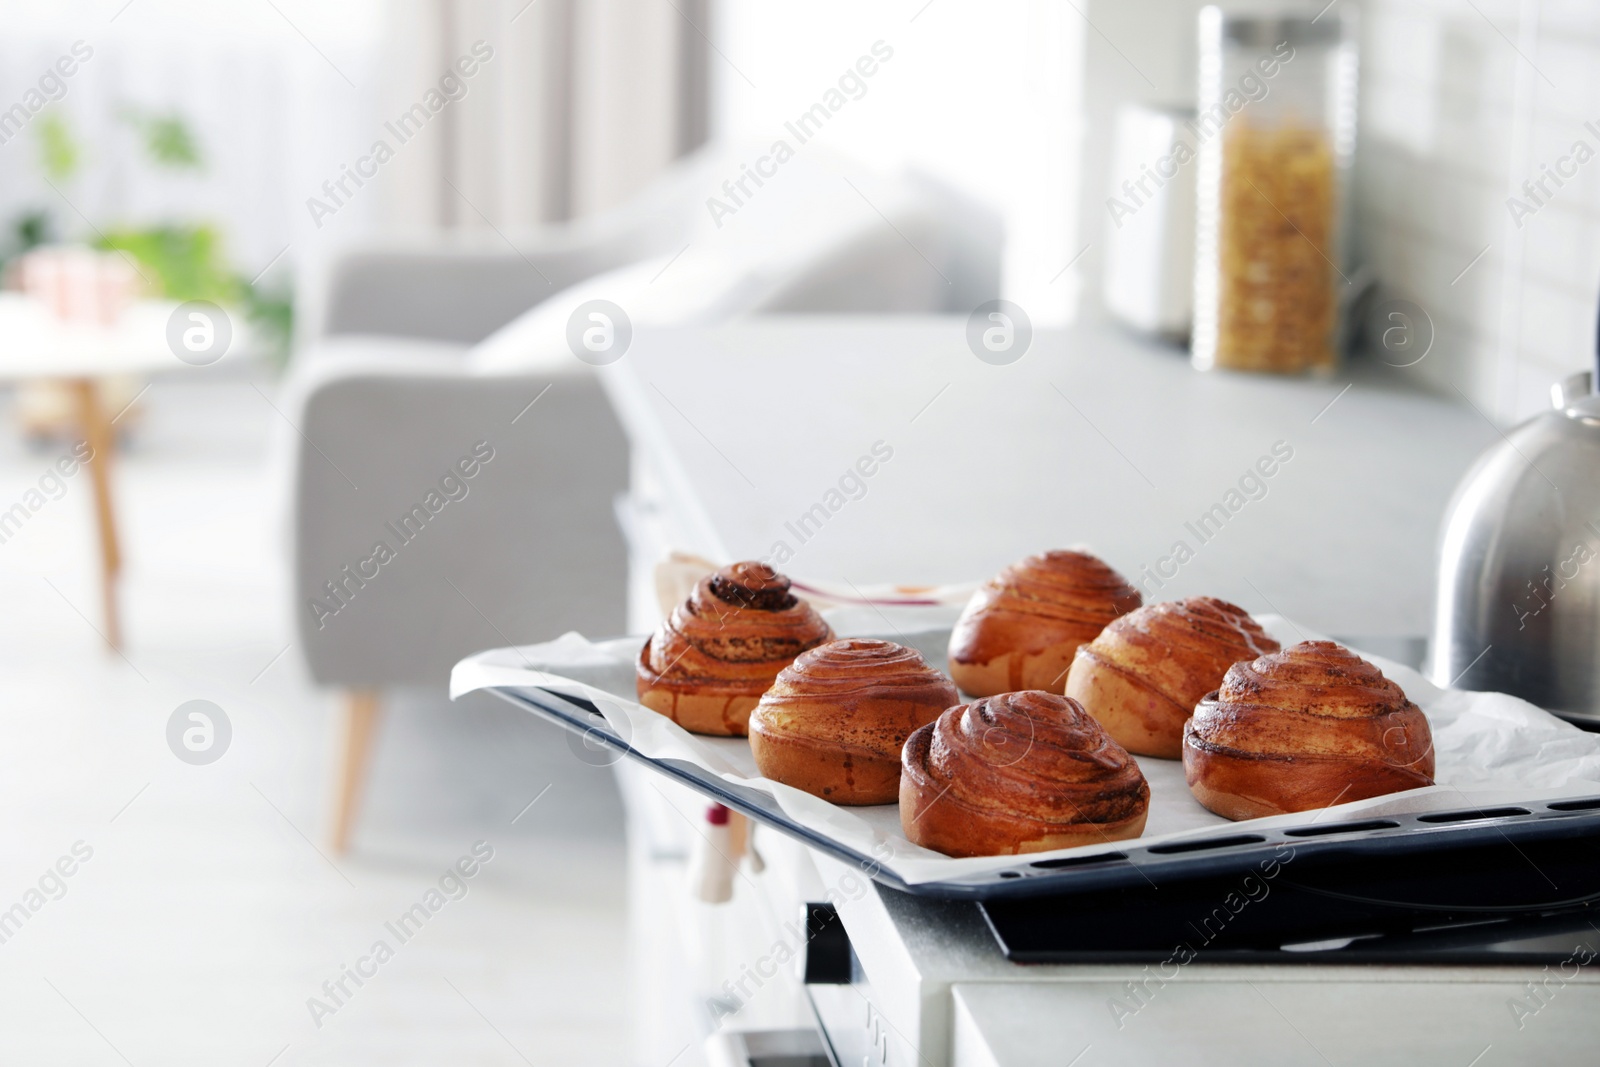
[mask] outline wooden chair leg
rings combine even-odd
[[[348,848],[374,741],[380,706],[379,694],[373,690],[352,690],[345,694],[344,746],[336,799],[332,844],[337,853],[345,853]]]
[[[87,465],[90,473],[101,552],[101,579],[102,609],[106,640],[111,649],[121,649],[122,641],[118,593],[121,559],[112,498],[111,473],[115,443],[113,426],[102,405],[97,382],[91,379],[74,379],[69,383],[74,397],[80,429],[91,452]]]

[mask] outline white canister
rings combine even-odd
[[[1192,321],[1196,191],[1195,152],[1189,127],[1194,115],[1192,110],[1125,103],[1117,113],[1108,190],[1103,298],[1109,312],[1121,322],[1142,333],[1181,342],[1188,338]]]

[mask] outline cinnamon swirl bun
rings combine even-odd
[[[1220,690],[1204,697],[1184,730],[1183,757],[1186,779],[1195,798],[1210,810],[1234,820],[1315,809],[1433,784],[1435,761],[1430,728],[1424,713],[1373,665],[1332,641],[1309,641],[1229,668]]]
[[[854,638],[833,641],[805,652],[781,672],[749,718],[749,735],[756,762],[763,775],[834,802],[848,805],[893,804],[898,796],[901,750],[908,735],[960,701],[955,686],[912,649],[884,640]]]
[[[1042,691],[1013,692],[950,708],[909,737],[903,750],[899,813],[906,836],[916,844],[956,857],[1035,852],[1136,837],[1144,830],[1150,792],[1138,765],[1075,700]]]
[[[1244,609],[1213,597],[1200,597],[1145,606],[1112,621],[1092,642],[1079,647],[1066,681],[1065,694],[1077,700],[1130,752],[1175,759],[1182,756],[1183,727],[1201,698],[1219,687],[1230,665],[1279,650],[1279,646]]]
[[[949,649],[950,675],[963,692],[977,697],[1026,689],[1060,690],[1078,646],[1095,638],[1110,621],[1140,606],[1142,597],[1123,577],[1095,556],[1075,551],[1050,551],[1010,566],[976,592],[952,631]]]
[[[672,612],[640,651],[637,684],[640,702],[698,734],[745,736],[749,714],[780,672],[801,653],[832,638],[831,629],[814,609],[789,591],[789,580],[764,563],[735,563],[700,581],[688,598]]]

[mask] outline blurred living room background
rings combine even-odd
[[[95,856],[67,893],[5,942],[0,987],[19,1024],[0,1032],[0,1058],[265,1063],[642,1062],[629,969],[624,809],[609,768],[579,758],[559,733],[480,695],[452,707],[444,696],[449,663],[472,648],[550,638],[569,628],[620,634],[630,621],[612,498],[627,482],[620,435],[591,387],[568,381],[540,409],[602,426],[594,447],[557,419],[575,481],[593,481],[572,588],[496,588],[509,560],[474,557],[476,527],[352,605],[325,646],[306,607],[349,558],[338,534],[382,525],[322,505],[360,497],[385,515],[383,478],[414,494],[438,475],[412,454],[386,467],[361,451],[407,452],[407,420],[438,427],[456,397],[461,434],[471,434],[502,386],[473,394],[467,362],[540,363],[538,331],[479,355],[471,348],[565,285],[648,261],[647,281],[678,256],[679,289],[631,308],[637,325],[746,310],[955,311],[921,279],[907,289],[905,233],[960,283],[961,247],[1006,259],[1039,322],[1064,320],[1074,300],[1071,145],[1083,29],[1052,6],[777,5],[641,0],[226,0],[5,1],[0,22],[0,347],[39,345],[59,314],[128,365],[14,369],[0,398],[0,498],[23,505],[0,545],[10,739],[0,792],[16,813],[2,870],[18,886],[80,838]],[[464,906],[455,905],[334,1018],[306,1010],[399,911],[480,838],[495,849]],[[841,84],[848,103],[786,175],[795,188],[744,214],[745,235],[720,248],[704,199]],[[123,312],[195,302],[220,308],[234,337],[225,359],[146,357]],[[221,711],[231,733],[224,759],[196,768],[169,752],[168,719],[192,700]],[[92,381],[105,431],[106,506],[82,469],[33,490],[85,433],[74,381]],[[514,564],[529,506],[476,516]],[[940,252],[928,220],[957,201],[975,228]],[[411,370],[417,392],[394,399],[380,387]],[[395,634],[384,615],[444,619]],[[883,292],[853,284],[840,262],[878,278]],[[989,288],[997,263],[981,263],[969,292]],[[340,408],[340,385],[378,383]],[[417,593],[418,573],[443,589],[449,601]],[[930,186],[880,179],[916,170]],[[855,174],[813,198],[818,181]]]
[[[960,315],[997,296],[1023,305],[1037,330],[1100,314],[1115,115],[1124,103],[1194,104],[1196,1],[744,3],[725,0],[0,0],[0,370],[0,645],[9,729],[0,790],[10,812],[0,894],[20,890],[80,839],[95,855],[69,889],[0,946],[0,1061],[327,1063],[665,1063],[632,1024],[678,1033],[640,996],[629,961],[653,903],[630,888],[625,806],[613,774],[550,727],[481,695],[448,703],[448,665],[475,648],[639,630],[657,611],[650,589],[632,586],[615,501],[631,487],[627,443],[599,388],[566,349],[567,317],[584,299],[616,299],[641,331],[767,313]],[[1508,426],[1589,355],[1600,197],[1595,178],[1515,231],[1486,221],[1563,135],[1564,104],[1502,42],[1532,45],[1557,81],[1592,79],[1600,19],[1580,5],[1371,0],[1361,6],[1364,72],[1353,247],[1384,285],[1431,310],[1442,355],[1423,370]],[[522,493],[489,490],[379,583],[347,577],[376,534],[483,438],[494,440],[486,467]],[[494,848],[466,895],[331,1018],[307,1017],[307,1001],[478,840]],[[232,738],[214,767],[173,758],[168,719],[191,700],[224,711]],[[198,300],[222,311],[233,347],[200,360],[167,349],[169,313]],[[19,354],[60,330],[81,364],[57,373]],[[95,479],[79,468],[86,419],[98,427]],[[153,315],[144,334],[117,324],[130,307]]]

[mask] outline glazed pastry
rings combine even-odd
[[[1079,701],[1129,752],[1175,759],[1182,755],[1183,728],[1200,699],[1220,686],[1230,665],[1279,650],[1279,646],[1244,610],[1220,599],[1201,597],[1146,606],[1113,620],[1091,643],[1079,646],[1065,685],[1065,694]]]
[[[902,747],[908,735],[961,701],[954,685],[912,649],[884,640],[854,638],[833,641],[808,651],[780,673],[749,719],[749,735],[756,762],[764,776],[837,803],[852,805],[893,804],[898,796]]]
[[[945,710],[936,721],[914,731],[904,747],[900,788],[900,814],[905,836],[918,845],[956,857],[1036,852],[1136,837],[1144,831],[1150,792],[1138,765],[1075,700],[1042,691],[1022,691],[986,698]]]
[[[1229,668],[1220,690],[1203,698],[1184,731],[1183,756],[1186,779],[1195,798],[1213,812],[1235,820],[1315,809],[1433,784],[1435,762],[1430,727],[1422,711],[1373,665],[1332,641],[1309,641]]]
[[[702,580],[645,644],[639,656],[637,685],[640,702],[698,734],[745,736],[749,714],[783,668],[803,652],[833,638],[832,630],[810,605],[791,594],[789,580],[764,563],[745,562],[730,565]]]
[[[1027,689],[1061,690],[1078,646],[1095,638],[1110,621],[1140,606],[1143,598],[1126,580],[1097,557],[1076,551],[1051,551],[1011,565],[974,594],[952,632],[949,650],[950,675],[963,692],[978,697]]]

